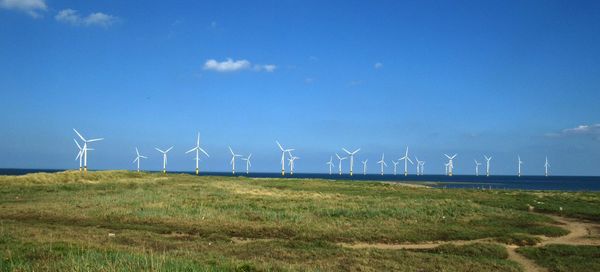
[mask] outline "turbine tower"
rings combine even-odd
[[[200,152],[204,153],[208,158],[209,156],[209,154],[204,150],[200,147],[200,137],[198,132],[196,146],[190,150],[186,152],[186,154],[191,152],[195,151],[196,154],[195,159],[196,163],[196,167],[195,172],[197,176],[199,173],[199,152]]]
[[[249,173],[249,168],[251,165],[250,159],[252,155],[253,154],[248,154],[250,155],[246,158],[240,158],[245,161],[246,161],[246,175],[250,174]]]
[[[346,157],[340,157],[337,153],[335,154],[339,161],[338,164],[339,171],[339,175],[342,175],[342,161],[348,158]]]
[[[329,174],[332,175],[332,169],[334,166],[333,162],[332,161],[332,155],[330,158],[330,161],[325,163],[328,165],[329,165]]]
[[[398,174],[397,173],[397,165],[400,163],[397,161],[392,161],[392,162],[394,166],[393,176],[394,175]]]
[[[475,170],[476,176],[479,176],[479,166],[482,164],[480,163],[475,159],[474,161],[475,163]]]
[[[485,154],[484,157],[486,161],[486,176],[489,177],[490,175],[490,160],[492,159],[491,155],[490,157],[487,157]]]
[[[448,175],[449,171],[449,167],[450,163],[449,162],[443,165],[445,165],[445,175]]]
[[[75,160],[79,160],[79,172],[82,172],[83,168],[82,167],[83,156],[86,150],[92,150],[94,149],[87,148],[87,146],[85,150],[84,150],[74,138],[74,142],[75,142],[77,146],[79,151],[78,152],[77,156],[76,156]]]
[[[448,166],[448,175],[451,176],[453,175],[453,159],[458,155],[456,154],[452,155],[454,156],[448,156],[447,154],[444,154],[449,160],[447,168]]]
[[[384,166],[387,167],[387,164],[384,159],[384,154],[382,154],[382,156],[381,160],[377,162],[377,163],[381,165],[381,174],[383,177],[384,173]]]
[[[163,173],[166,174],[167,158],[167,153],[174,147],[172,146],[165,151],[164,151],[160,149],[155,147],[155,149],[163,154]]]
[[[407,176],[408,174],[408,162],[411,162],[409,163],[414,164],[410,158],[408,156],[408,145],[406,148],[405,156],[399,159],[400,160],[404,160],[404,176]]]
[[[523,163],[523,161],[521,161],[520,156],[519,154],[518,156],[518,177],[522,176],[521,175],[521,166]]]
[[[545,171],[545,176],[548,177],[548,172],[549,174],[548,170],[550,166],[549,161],[548,163],[548,159],[546,156],[545,161],[545,165],[544,163]]]
[[[355,154],[359,151],[360,151],[360,148],[356,150],[353,152],[351,152],[344,148],[341,149],[346,152],[349,156],[350,154],[350,176],[354,175],[353,174],[353,158]]]
[[[365,160],[361,162],[363,165],[363,175],[366,175],[367,165],[368,159]]]
[[[84,143],[82,150],[83,151],[82,155],[83,157],[83,161],[84,173],[87,173],[87,151],[91,149],[89,149],[87,148],[88,144],[89,143],[103,140],[105,138],[99,138],[87,140],[75,129],[73,128],[74,131],[80,138]]]
[[[294,149],[284,149],[281,144],[277,141],[276,142],[277,144],[281,151],[282,151],[281,162],[282,170],[281,168],[281,172],[283,177],[285,174],[285,153],[288,152],[294,151]]]
[[[137,171],[139,174],[140,170],[140,159],[147,159],[147,157],[142,155],[140,155],[140,154],[137,147],[135,148],[136,152],[136,157],[133,162],[134,163],[138,162],[137,163]]]
[[[231,147],[228,146],[229,149],[232,156],[232,158],[230,162],[231,165],[232,163],[232,174],[235,175],[235,158],[238,157],[242,157],[242,155],[236,154],[235,154],[231,148]]]

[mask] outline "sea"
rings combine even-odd
[[[388,174],[383,175],[375,174],[368,174],[364,175],[361,173],[352,175],[346,174],[339,175],[336,173],[332,174],[324,173],[295,173],[292,175],[287,174],[282,177],[281,173],[274,173],[236,173],[236,176],[245,176],[253,178],[286,178],[309,179],[351,180],[358,181],[378,181],[419,184],[437,188],[446,188],[450,189],[457,188],[467,189],[524,190],[587,191],[600,192],[600,176],[528,176],[492,175],[488,177],[482,175],[478,176],[470,175],[456,175],[452,176],[440,175],[407,175],[409,176]],[[64,171],[64,169],[0,169],[0,175],[26,175],[24,174],[43,172],[50,173]],[[201,176],[232,176],[232,172],[201,172]],[[172,173],[182,173],[193,174],[193,172],[173,171]]]

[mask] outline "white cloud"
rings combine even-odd
[[[92,13],[87,16],[83,17],[79,15],[78,11],[71,9],[61,10],[55,17],[57,21],[73,25],[80,26],[96,26],[107,27],[117,22],[119,18],[117,17],[100,12]]]
[[[276,70],[277,66],[273,64],[267,64],[263,65],[259,64],[252,65],[250,61],[244,59],[240,60],[232,60],[230,57],[225,60],[220,62],[214,59],[210,59],[205,62],[203,68],[205,70],[209,70],[219,72],[231,72],[243,70],[252,68],[255,71],[260,71],[273,72]]]
[[[383,64],[380,62],[378,62],[374,64],[374,68],[377,69],[379,69],[383,67]]]
[[[40,12],[47,10],[47,6],[44,0],[0,0],[0,8],[11,10],[16,10],[27,13],[29,15],[35,18],[41,17]]]
[[[551,137],[555,137],[578,136],[589,136],[594,138],[600,140],[600,124],[594,124],[590,125],[580,125],[576,127],[564,129],[559,132],[547,133],[546,136]]]

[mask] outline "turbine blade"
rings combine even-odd
[[[204,153],[207,157],[210,157],[208,153],[204,150],[201,148],[199,148],[200,151]]]
[[[82,140],[83,141],[85,142],[86,141],[84,137],[83,139],[83,137],[77,130],[73,128],[74,131]]]
[[[196,150],[198,148],[196,147],[195,147],[191,149],[190,150],[185,152],[186,154]]]
[[[165,151],[165,153],[169,152],[174,146],[171,146],[170,148]]]
[[[353,154],[344,148],[341,149],[346,152],[348,154]]]
[[[73,139],[79,149],[81,150],[82,148],[75,139]]]
[[[284,149],[278,141],[276,139],[276,142],[278,146],[281,150],[282,151],[284,151]]]
[[[92,139],[87,141],[87,142],[91,142],[100,141],[104,139],[105,138],[95,138],[97,139]]]
[[[160,149],[155,147],[156,150],[162,153],[166,153]]]

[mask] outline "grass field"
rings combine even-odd
[[[184,271],[195,270],[214,271],[228,270],[248,271],[313,270],[376,271],[389,270],[414,271],[520,271],[520,265],[508,260],[502,243],[528,244],[535,243],[536,235],[557,236],[566,234],[566,230],[551,224],[553,220],[543,215],[527,212],[529,204],[539,212],[600,221],[600,193],[581,193],[440,189],[404,186],[375,182],[281,179],[252,179],[240,177],[197,177],[189,175],[167,175],[113,171],[91,172],[83,178],[78,172],[69,171],[55,174],[33,174],[16,177],[0,177],[0,271],[62,270],[136,271],[141,270]],[[484,243],[461,245],[448,245],[426,250],[353,249],[340,245],[356,243],[416,243],[432,241],[470,240],[485,239]]]

